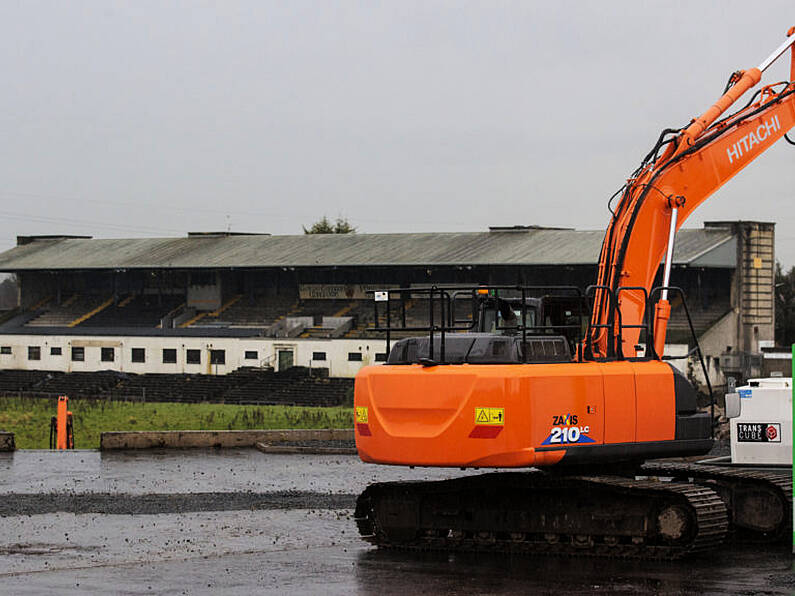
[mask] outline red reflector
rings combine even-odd
[[[495,438],[502,430],[504,426],[490,425],[476,425],[469,435],[469,438],[479,438],[488,439]]]
[[[358,423],[356,424],[357,430],[361,436],[371,436],[372,434],[369,428],[369,424]]]

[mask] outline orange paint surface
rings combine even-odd
[[[559,462],[566,450],[607,442],[616,443],[673,438],[675,419],[672,371],[665,363],[652,362],[571,363],[513,365],[395,366],[382,365],[363,368],[356,378],[354,407],[367,407],[369,412],[368,435],[357,424],[356,441],[361,458],[366,461],[389,464],[462,467],[519,467],[552,465]],[[476,408],[504,408],[504,424],[491,426],[474,424]],[[648,394],[636,398],[636,385]]]
[[[60,450],[64,450],[68,448],[67,433],[67,418],[70,413],[68,411],[68,398],[65,396],[59,396],[57,407],[56,448]]]
[[[635,368],[631,362],[614,362],[601,365],[602,378],[604,389],[604,411],[608,414],[605,418],[604,427],[604,443],[621,443],[634,442],[636,438],[636,409]]]
[[[631,363],[635,371],[636,397],[636,441],[654,441],[673,440],[675,436],[675,400],[673,375],[670,368],[666,363],[659,361]]]

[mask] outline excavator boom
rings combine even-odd
[[[613,346],[627,356],[634,356],[649,294],[667,248],[672,249],[673,232],[681,226],[694,210],[730,179],[765,151],[795,126],[795,30],[791,29],[786,41],[757,68],[733,75],[728,89],[716,103],[687,127],[661,140],[626,184],[606,231],[598,267],[598,294],[592,320],[594,352],[598,355],[608,354],[606,325],[614,325],[621,346]],[[730,115],[718,120],[729,108],[760,81],[762,72],[789,47],[792,54],[790,81],[761,87],[744,107]],[[654,330],[656,352],[661,356],[665,337],[665,323],[670,309],[665,299],[657,308]],[[626,288],[618,297],[621,325],[610,320],[611,310],[608,301],[608,289],[617,294],[620,288]],[[670,263],[668,259],[663,283],[666,287]]]

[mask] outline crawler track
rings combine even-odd
[[[590,477],[550,476],[541,472],[497,473],[437,482],[396,482],[370,485],[358,498],[355,515],[360,533],[365,540],[380,547],[416,550],[478,551],[575,556],[674,559],[714,548],[725,540],[728,527],[726,507],[718,495],[707,486],[607,476]]]
[[[725,501],[729,514],[731,536],[736,539],[764,542],[789,541],[792,524],[792,477],[790,471],[772,471],[702,464],[674,463],[646,463],[641,468],[640,474],[670,477],[677,481],[695,482],[712,489]]]

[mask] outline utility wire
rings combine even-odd
[[[258,211],[244,211],[225,209],[217,209],[202,207],[178,207],[161,202],[147,201],[120,201],[63,196],[7,190],[0,190],[0,195],[12,197],[33,198],[48,201],[87,203],[136,207],[146,207],[182,213],[204,213],[225,216],[229,215],[250,218],[254,217],[266,220],[275,219],[287,220],[302,219],[314,221],[319,215],[318,213],[308,214],[290,214],[278,213],[266,210]],[[381,218],[373,219],[364,217],[340,215],[354,223],[403,223],[411,225],[416,223],[416,220],[397,220],[393,218],[385,219]],[[452,224],[464,226],[472,224],[468,222],[454,221],[447,219],[443,221],[435,221],[423,218],[423,223],[446,225]]]
[[[123,231],[133,231],[145,233],[159,232],[176,233],[183,234],[184,230],[127,225],[68,218],[43,216],[38,216],[4,211],[0,211],[0,216],[10,219],[43,223],[67,224],[75,226],[86,227],[98,227]]]

